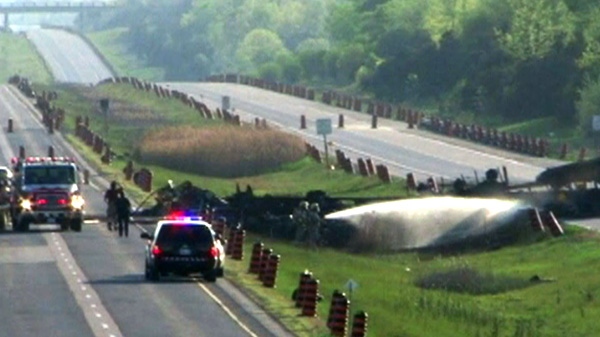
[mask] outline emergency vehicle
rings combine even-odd
[[[58,224],[62,230],[81,231],[84,215],[84,202],[79,185],[78,167],[72,158],[66,157],[29,157],[25,158],[13,158],[14,187],[11,199],[11,214],[14,231],[28,231],[31,224]]]
[[[194,215],[190,216],[183,214],[186,212],[175,212],[158,221],[153,233],[141,232],[140,237],[147,240],[145,252],[145,279],[152,281],[159,281],[160,277],[171,275],[182,276],[188,276],[199,273],[208,282],[215,282],[217,278],[224,276],[225,254],[225,243],[221,236],[214,231],[209,223]]]

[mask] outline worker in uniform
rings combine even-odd
[[[108,230],[112,232],[113,224],[116,228],[117,224],[115,202],[118,197],[118,192],[119,186],[116,181],[112,181],[109,188],[105,192],[104,196],[104,200],[107,205],[107,209],[106,213],[107,217],[107,222]]]
[[[317,248],[320,237],[321,219],[320,211],[320,207],[318,203],[312,203],[309,207],[308,217],[307,218],[307,243],[310,248]]]
[[[309,203],[306,201],[301,201],[298,206],[294,210],[292,216],[294,224],[295,230],[295,236],[294,243],[302,243],[306,234],[306,228],[309,209]]]
[[[129,222],[131,214],[131,204],[129,199],[125,195],[123,190],[119,188],[117,195],[118,196],[115,202],[115,207],[117,216],[118,228],[119,235],[121,238],[124,234],[127,238],[128,234]]]
[[[486,179],[474,187],[473,192],[474,195],[483,196],[496,196],[501,195],[505,191],[506,187],[503,183],[499,181],[499,174],[498,170],[494,169],[490,169],[485,172]]]

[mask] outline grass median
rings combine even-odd
[[[244,261],[228,260],[227,277],[244,288],[260,303],[300,336],[328,336],[325,324],[333,289],[349,292],[348,286],[350,279],[358,285],[351,294],[351,312],[363,310],[369,314],[368,330],[370,336],[593,336],[600,326],[594,319],[600,312],[600,283],[595,271],[600,262],[600,239],[596,233],[576,227],[568,227],[566,235],[560,238],[547,238],[490,251],[448,256],[413,252],[356,254],[324,248],[314,250],[250,233],[246,238]],[[55,104],[66,108],[68,122],[64,131],[71,134],[75,115],[89,116],[97,132],[102,132],[104,120],[97,114],[97,97],[109,97],[116,103],[161,119],[150,122],[136,114],[136,123],[121,119],[110,119],[107,138],[118,155],[110,166],[102,165],[98,157],[72,136],[67,137],[108,176],[122,179],[122,169],[135,152],[132,148],[148,129],[184,124],[202,128],[219,121],[203,121],[176,101],[169,102],[131,88],[108,86],[95,88],[101,91],[90,95],[89,89],[45,88],[58,90],[59,98]],[[364,178],[326,169],[323,165],[305,159],[282,165],[268,173],[234,178],[218,178],[180,172],[155,165],[136,163],[150,168],[155,174],[156,187],[170,179],[189,180],[220,195],[234,193],[236,184],[252,185],[256,193],[300,195],[311,189],[322,189],[335,196],[399,196],[406,189],[400,180],[390,185],[381,183],[375,178]],[[260,241],[282,257],[275,289],[264,288],[248,270],[252,244]],[[299,275],[306,268],[320,281],[320,292],[324,298],[318,305],[318,318],[301,317],[290,296],[299,283]],[[136,199],[145,197],[138,191]],[[130,184],[126,184],[131,191],[135,190]]]
[[[46,84],[51,83],[52,78],[42,58],[35,52],[35,48],[31,42],[19,35],[5,32],[0,32],[0,77],[7,81],[10,76],[18,75],[25,77],[34,82]]]

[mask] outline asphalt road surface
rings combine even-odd
[[[208,284],[200,280],[177,279],[158,283],[149,283],[144,280],[144,241],[138,238],[141,228],[133,227],[129,238],[119,238],[102,223],[85,224],[82,232],[59,232],[54,225],[34,226],[30,233],[16,233],[9,230],[0,234],[0,336],[249,336],[288,336],[288,332],[226,280],[220,278],[216,284]],[[91,169],[91,185],[83,185],[83,194],[87,203],[86,210],[89,214],[102,214],[105,208],[101,196],[108,183],[102,175],[94,172],[66,143],[60,134],[49,135],[40,122],[40,116],[35,112],[30,101],[25,98],[12,86],[4,85],[0,87],[0,118],[5,130],[0,133],[0,158],[7,165],[23,145],[27,156],[46,156],[50,145],[54,147],[56,155],[76,157],[79,167]],[[14,133],[5,132],[9,117],[13,119]]]
[[[38,49],[51,71],[56,82],[62,83],[95,84],[104,79],[112,77],[112,72],[98,57],[92,48],[83,40],[78,36],[62,30],[52,29],[35,29],[27,31],[28,37]]]

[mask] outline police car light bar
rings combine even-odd
[[[171,220],[192,221],[199,221],[204,220],[203,217],[196,214],[191,213],[187,213],[184,211],[177,211],[169,214],[163,217],[164,220]]]

